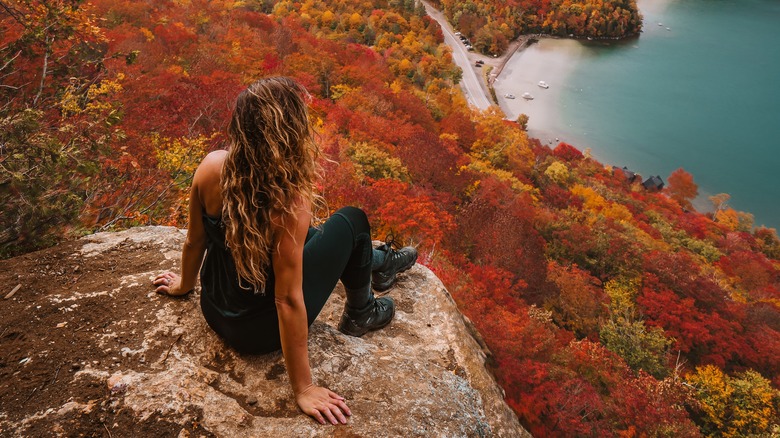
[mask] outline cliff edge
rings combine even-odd
[[[347,426],[320,426],[299,411],[293,400],[281,353],[258,356],[239,355],[229,348],[208,328],[200,312],[197,292],[180,299],[154,294],[149,280],[158,272],[177,267],[184,234],[172,227],[141,227],[115,233],[100,233],[0,263],[0,436],[88,435],[93,436],[345,436],[354,437],[393,436],[502,437],[529,436],[502,398],[502,392],[484,366],[485,356],[441,282],[427,268],[418,265],[403,275],[390,293],[397,303],[396,319],[385,329],[354,339],[335,330],[345,297],[340,284],[311,329],[309,344],[314,381],[346,397],[353,414]]]

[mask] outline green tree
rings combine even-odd
[[[643,321],[620,316],[613,318],[601,327],[600,334],[600,339],[607,349],[621,356],[631,368],[637,371],[642,370],[659,379],[666,377],[670,373],[665,360],[670,347],[674,341],[666,337],[663,330],[657,327],[646,327]]]
[[[90,174],[97,170],[93,162],[81,160],[78,153],[42,129],[43,112],[30,109],[13,114],[0,113],[0,195],[0,202],[3,206],[0,218],[0,256],[9,257],[54,242],[59,227],[74,222],[84,199],[77,194],[78,178],[74,178],[74,168]]]
[[[87,87],[82,93],[77,85],[66,88],[58,105],[61,117],[47,122],[45,112],[29,108],[16,112],[8,106],[0,111],[0,202],[3,206],[0,222],[0,256],[10,256],[51,244],[64,234],[78,226],[78,219],[85,201],[95,195],[94,179],[100,171],[99,161],[113,139],[122,137],[123,133],[114,126],[120,121],[118,110],[111,101],[111,95],[120,88],[117,81],[107,80]]]
[[[121,116],[111,97],[120,88],[118,80],[106,80],[103,64],[106,42],[88,5],[83,5],[81,1],[49,0],[11,0],[0,2],[0,71],[0,238],[0,256],[9,256],[38,248],[55,242],[58,237],[77,226],[79,214],[84,203],[92,194],[88,184],[99,171],[98,162],[110,139],[122,135],[115,127]]]

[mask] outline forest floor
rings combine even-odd
[[[144,329],[139,329],[161,309],[161,300],[142,299],[152,291],[151,285],[141,281],[128,283],[122,276],[160,269],[159,250],[130,242],[122,244],[86,261],[77,250],[84,244],[75,241],[0,262],[0,436],[49,436],[66,434],[70,436],[113,436],[174,436],[182,430],[182,425],[169,423],[158,414],[142,420],[126,409],[117,409],[119,394],[115,394],[97,374],[79,371],[98,370],[109,374],[125,367],[132,361],[135,369],[143,370],[144,361],[127,353],[144,342]],[[197,436],[211,436],[195,420],[183,428]],[[172,345],[177,339],[171,339],[155,351],[146,351],[146,358],[165,353],[165,345]],[[48,417],[54,413],[59,420],[53,423]],[[129,318],[129,309],[141,317]],[[194,301],[182,307],[195,309]],[[103,340],[108,340],[112,348],[105,348]]]

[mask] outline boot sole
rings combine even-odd
[[[403,267],[392,276],[391,279],[386,282],[382,283],[372,281],[371,285],[373,289],[379,292],[383,292],[389,289],[394,286],[397,281],[397,274],[402,273],[412,268],[415,264],[417,260],[418,256],[417,253],[411,263]]]

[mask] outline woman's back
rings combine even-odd
[[[225,318],[243,318],[257,315],[265,311],[274,311],[274,278],[272,269],[268,269],[266,284],[261,293],[256,293],[252,284],[242,284],[237,275],[234,261],[225,244],[224,229],[220,218],[204,214],[203,219],[204,230],[207,237],[207,251],[201,270],[202,299],[207,301],[211,308]]]
[[[207,300],[214,311],[227,318],[244,318],[273,309],[273,293],[274,283],[272,266],[267,271],[267,278],[264,290],[256,292],[254,287],[239,280],[233,258],[225,242],[225,232],[222,216],[221,170],[228,152],[221,150],[209,153],[199,168],[193,183],[193,195],[191,202],[200,204],[202,226],[207,240],[207,251],[201,270],[201,276],[203,299]]]

